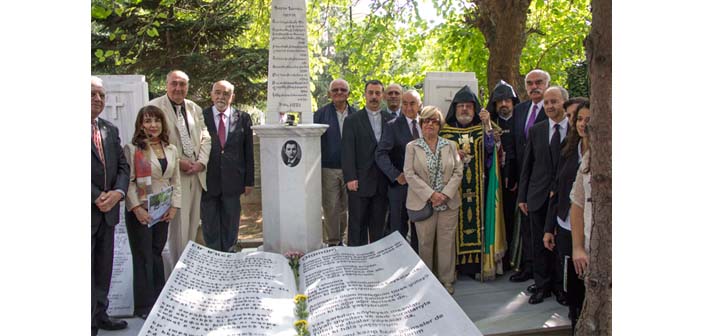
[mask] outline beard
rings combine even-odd
[[[504,107],[499,108],[499,113],[503,118],[507,118],[511,116],[512,114],[512,110],[508,108],[503,106]]]
[[[472,120],[473,118],[466,115],[459,115],[461,116],[456,116],[457,121],[462,124],[464,125],[468,125]]]

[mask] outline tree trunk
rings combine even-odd
[[[586,292],[585,302],[576,329],[576,335],[612,335],[612,314],[611,305],[612,301],[611,244],[611,224],[612,220],[611,209],[611,110],[611,0],[592,0],[592,26],[590,34],[586,41],[587,58],[589,63],[592,120],[591,125],[592,149],[591,158],[593,221],[591,237],[589,268],[585,278]]]
[[[476,25],[485,37],[487,47],[489,51],[489,56],[487,70],[487,79],[488,89],[491,90],[501,78],[516,88],[524,86],[520,84],[521,78],[519,71],[522,50],[526,42],[526,25],[527,13],[531,0],[475,0],[474,2],[477,6],[477,15]]]

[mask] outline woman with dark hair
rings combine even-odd
[[[439,109],[433,106],[425,106],[419,114],[419,122],[422,132],[421,137],[408,143],[405,150],[404,172],[408,187],[406,207],[410,211],[420,211],[426,207],[431,214],[425,218],[416,218],[415,223],[419,245],[419,255],[424,262],[434,273],[450,294],[454,293],[456,250],[456,232],[459,208],[461,204],[460,184],[463,176],[463,165],[457,152],[456,143],[439,136],[439,132],[444,123],[443,117]]]
[[[130,180],[126,198],[125,217],[133,264],[133,272],[135,315],[145,319],[159,295],[165,283],[164,265],[161,255],[167,239],[169,222],[174,218],[181,202],[181,190],[177,148],[169,142],[167,130],[166,118],[162,110],[151,104],[140,109],[136,118],[135,131],[131,142],[125,146],[124,152],[130,167]],[[172,186],[173,188],[170,207],[161,218],[152,218],[147,209],[147,195],[157,193]]]
[[[557,249],[561,266],[567,276],[564,281],[566,296],[566,302],[559,301],[562,305],[569,305],[569,317],[571,318],[573,329],[577,321],[584,297],[584,284],[578,277],[575,271],[572,258],[573,252],[572,243],[570,211],[571,207],[570,194],[578,172],[578,168],[589,148],[589,138],[587,130],[591,115],[589,107],[589,101],[584,101],[578,105],[573,114],[573,124],[576,131],[569,131],[566,140],[566,144],[562,150],[559,165],[559,169],[556,176],[556,190],[552,190],[550,199],[543,240],[544,246],[552,251],[555,246]]]

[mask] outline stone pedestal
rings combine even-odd
[[[310,124],[301,124],[297,126],[271,125],[262,125],[252,127],[260,140],[262,201],[263,221],[263,251],[283,253],[293,250],[308,252],[322,247],[321,213],[321,162],[320,137],[327,129],[328,125]]]
[[[480,96],[478,89],[478,82],[474,72],[428,72],[424,82],[424,100],[423,105],[426,106],[430,105],[439,107],[444,116],[446,115],[454,96],[463,86],[468,85],[477,96]]]

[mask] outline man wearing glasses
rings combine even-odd
[[[350,115],[357,111],[348,104],[349,90],[349,84],[343,79],[336,79],[330,83],[328,95],[332,102],[322,107],[314,113],[313,121],[317,124],[325,124],[329,126],[321,138],[322,166],[322,204],[324,216],[323,227],[323,241],[329,246],[341,245],[347,228],[347,195],[341,167],[342,147],[341,140],[344,120]]]

